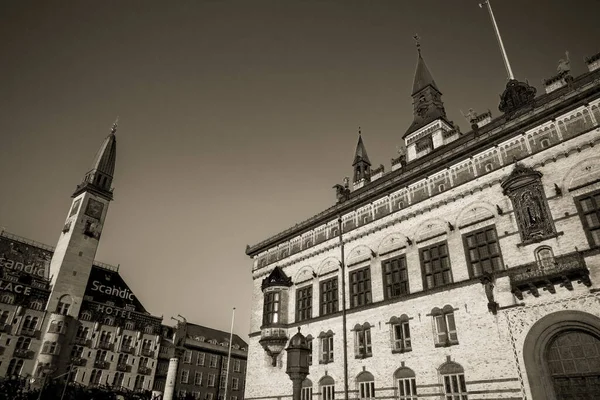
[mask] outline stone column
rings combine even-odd
[[[166,380],[164,392],[163,400],[172,400],[173,398],[177,376],[178,364],[179,360],[176,356],[170,359]]]

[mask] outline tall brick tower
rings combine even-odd
[[[113,199],[111,186],[115,169],[116,153],[116,134],[117,124],[115,123],[98,151],[91,169],[86,173],[82,182],[77,187],[72,196],[73,200],[50,264],[50,275],[52,290],[46,308],[46,318],[42,332],[42,348],[37,358],[34,371],[38,371],[38,376],[45,374],[41,370],[51,371],[54,376],[65,372],[67,367],[66,361],[69,357],[72,338],[77,329],[77,320],[99,242],[109,203]]]

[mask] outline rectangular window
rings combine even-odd
[[[307,342],[309,350],[310,350],[308,354],[308,364],[309,366],[312,365],[313,355],[313,339],[311,338],[306,340],[308,341]]]
[[[235,359],[234,362],[234,369],[233,367],[234,372],[240,372],[241,368],[240,367],[240,360]]]
[[[464,374],[460,373],[461,374],[453,374],[443,375],[444,380],[445,400],[468,400],[467,392]]]
[[[301,391],[301,400],[312,400],[312,387],[303,387]]]
[[[581,196],[577,198],[577,206],[585,233],[588,239],[589,244],[591,248],[600,247],[600,190],[592,193]]]
[[[224,389],[226,386],[226,378],[228,378],[224,375],[221,375],[220,378],[220,383],[219,385],[220,389]]]
[[[205,353],[199,352],[201,353],[198,353],[197,361],[197,365],[204,366],[205,362]]]
[[[446,345],[457,344],[458,342],[456,327],[453,313],[446,313],[434,316],[434,329],[436,336],[436,345]]]
[[[322,363],[326,363],[333,362],[334,359],[333,336],[329,336],[325,337],[321,337],[321,355],[320,362]]]
[[[187,384],[189,380],[189,370],[185,370],[185,369],[181,371],[181,383],[183,383]]]
[[[232,380],[232,390],[239,390],[239,379],[235,377],[233,377]]]
[[[392,325],[393,339],[393,349],[399,351],[411,351],[411,341],[409,325],[409,321],[403,321]]]
[[[355,354],[357,358],[363,358],[372,356],[372,352],[371,337],[370,328],[368,329],[363,329],[355,331]]]
[[[192,352],[188,350],[186,350],[184,354],[184,363],[189,364],[191,364],[192,354]]]
[[[264,297],[264,324],[275,324],[279,323],[280,292],[267,292]]]
[[[430,289],[436,287],[445,285],[452,282],[450,263],[447,248],[447,242],[439,243],[420,250],[420,255],[422,267],[424,289]]]
[[[208,400],[213,400],[213,393],[206,393],[205,395],[205,399]]]
[[[416,384],[416,378],[403,378],[397,380],[398,398],[400,400],[418,400]]]
[[[312,286],[307,286],[296,290],[296,321],[301,321],[312,318]]]
[[[202,382],[202,372],[195,372],[195,377],[194,384],[198,386],[201,386]]]
[[[338,303],[339,299],[338,290],[338,279],[339,278],[336,277],[320,282],[320,307],[321,309],[320,314],[321,316],[333,313],[338,311]]]
[[[350,293],[351,307],[356,307],[372,303],[371,290],[370,267],[366,267],[352,272],[350,274]]]
[[[218,367],[217,366],[217,363],[218,359],[216,355],[211,355],[210,358],[210,362],[209,367],[214,368]]]
[[[321,400],[335,400],[335,386],[333,385],[325,385],[321,387],[321,394],[322,392]]]
[[[485,273],[491,273],[502,270],[502,259],[497,237],[495,226],[489,226],[463,235],[463,240],[471,277],[478,277]]]
[[[209,374],[208,377],[208,386],[210,387],[214,387],[215,385],[215,374]]]
[[[382,266],[384,279],[384,293],[386,299],[401,296],[409,293],[408,274],[407,272],[406,259],[404,255],[381,262]]]
[[[360,382],[359,385],[359,398],[360,400],[367,399],[374,399],[375,397],[375,388],[374,381],[371,381],[367,382]]]

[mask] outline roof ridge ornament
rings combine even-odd
[[[114,123],[113,124],[111,128],[111,134],[115,134],[117,130],[118,124],[119,116],[117,116]]]
[[[421,45],[420,41],[421,39],[418,34],[415,34],[413,37],[413,38],[415,41],[415,43],[420,57],[421,55]]]

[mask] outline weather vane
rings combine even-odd
[[[112,134],[116,133],[117,128],[118,124],[118,121],[119,117],[117,116],[115,121],[112,126],[111,131]]]
[[[416,46],[419,53],[420,53],[421,49],[421,45],[420,41],[421,39],[418,34],[415,34],[413,37],[416,43]]]

